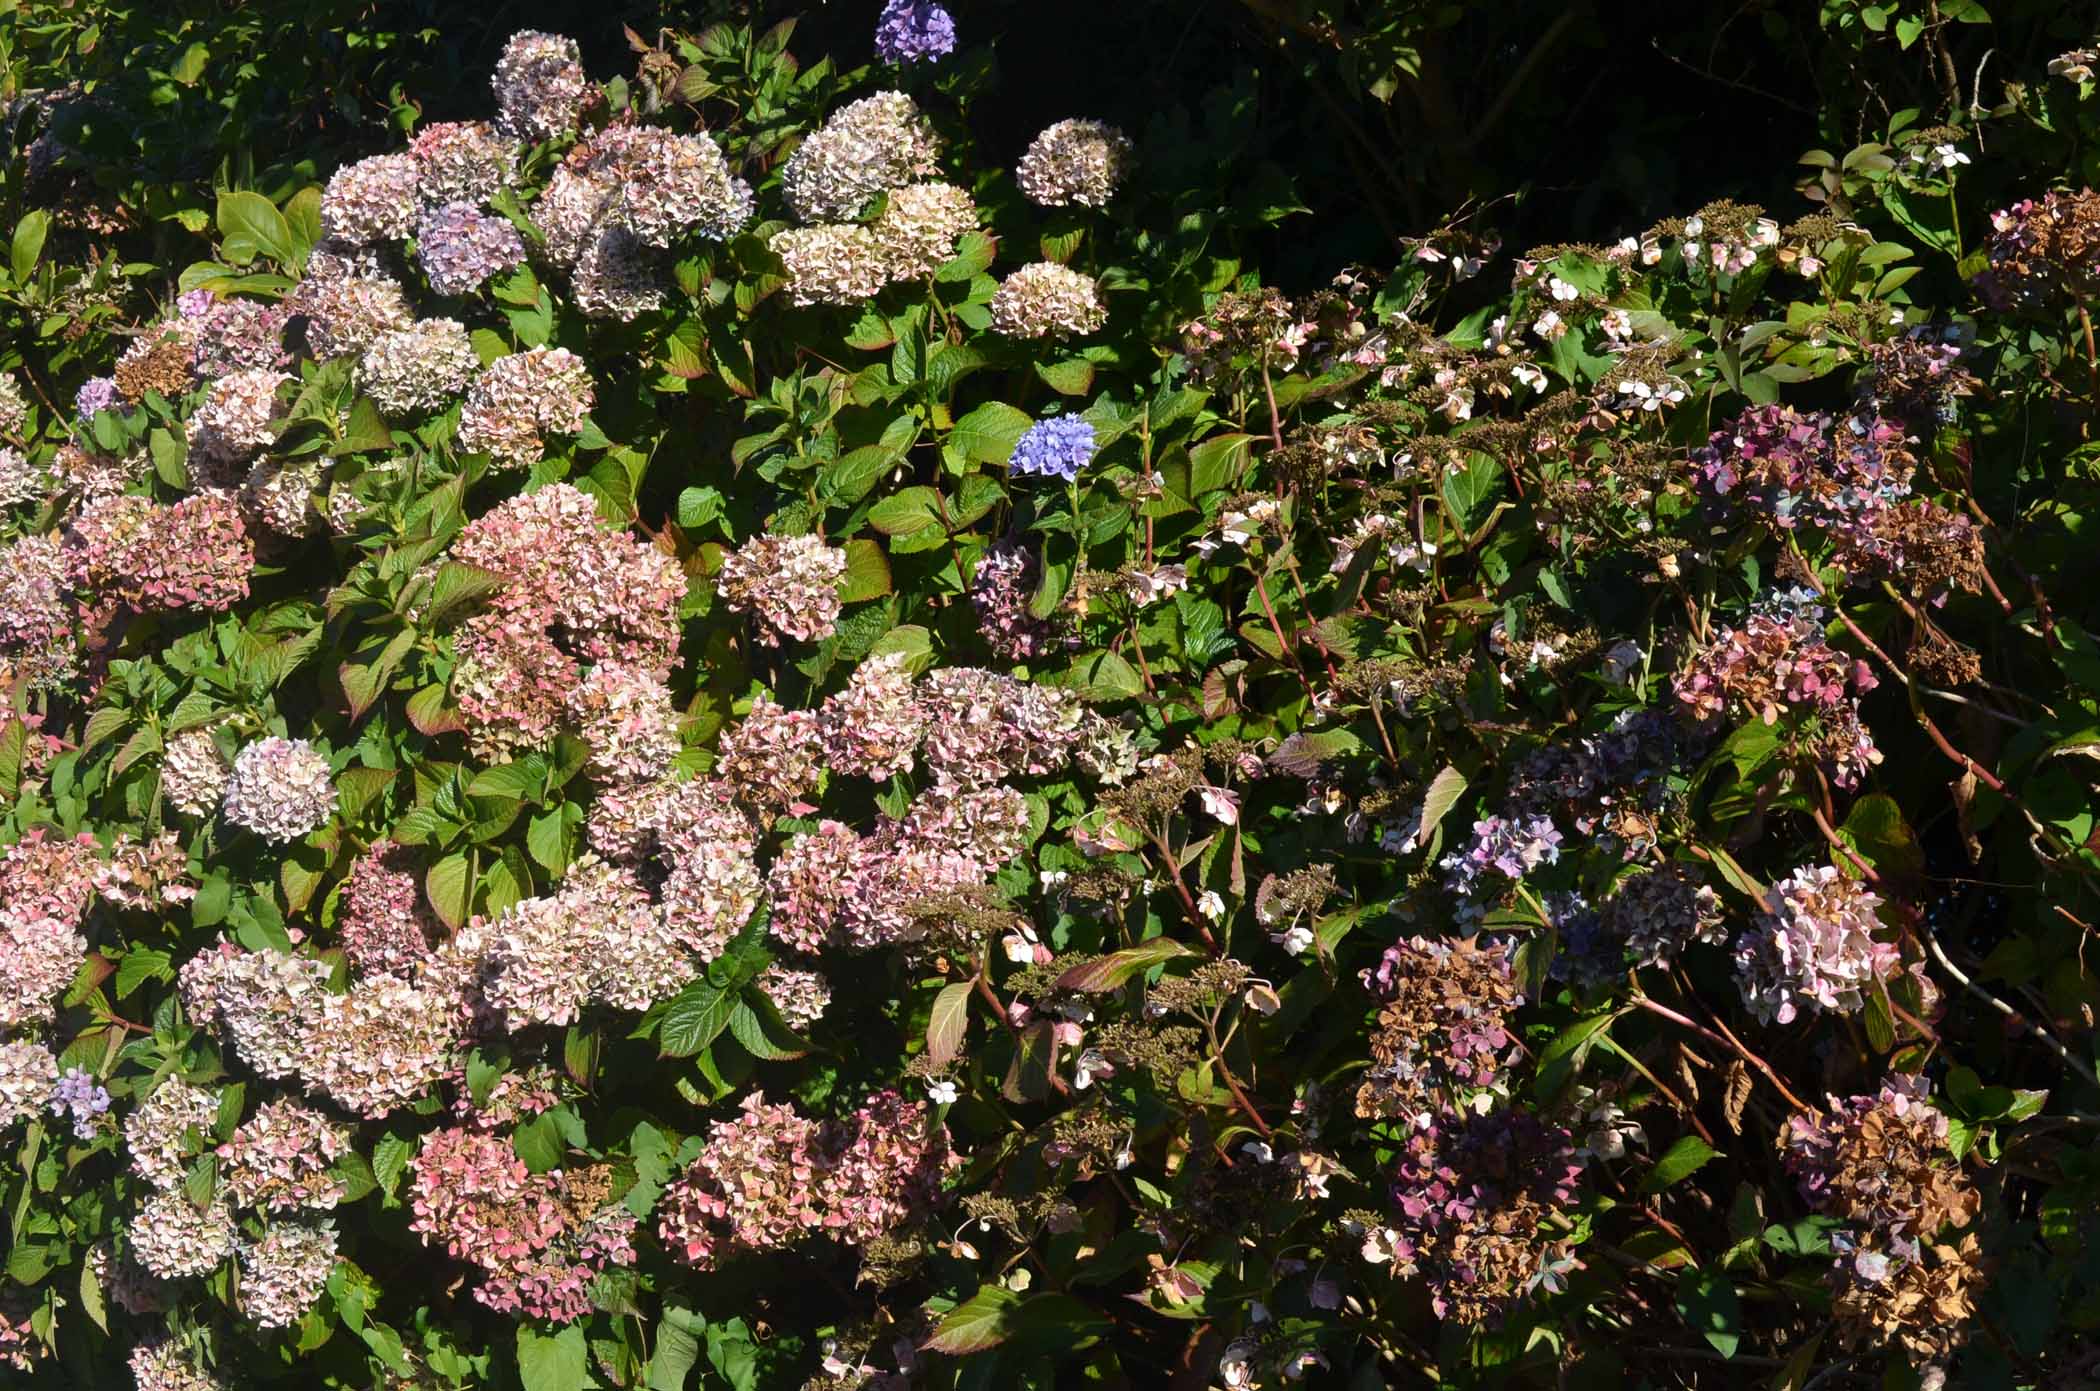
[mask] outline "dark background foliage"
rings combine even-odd
[[[1255,236],[1244,253],[1287,289],[1315,284],[1340,263],[1388,259],[1396,241],[1482,200],[1511,245],[1601,239],[1724,195],[1786,208],[1797,155],[1813,146],[1840,151],[1880,135],[1895,112],[1981,97],[1980,74],[2031,67],[2089,33],[2097,7],[2032,0],[1992,7],[1986,23],[1946,23],[1906,48],[1874,41],[1902,17],[1889,5],[1877,32],[1849,0],[1690,6],[1662,1],[1470,4],[1345,0],[981,0],[955,7],[997,94],[975,135],[991,151],[1018,151],[1046,122],[1083,110],[1138,131],[1186,134],[1189,171],[1251,199],[1292,198],[1306,214]],[[792,16],[803,52],[865,54],[868,19],[858,6],[769,3],[518,3],[476,7],[435,0],[304,0],[297,4],[213,3],[20,6],[11,46],[15,102],[74,83],[100,100],[69,106],[57,127],[95,160],[94,182],[153,195],[147,206],[164,217],[185,186],[205,208],[213,182],[282,192],[343,160],[385,148],[412,107],[429,120],[479,112],[489,65],[510,32],[533,27],[575,35],[595,72],[629,65],[629,39],[724,18],[763,25]],[[973,81],[952,69],[933,82]]]

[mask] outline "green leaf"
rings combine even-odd
[[[1196,497],[1237,485],[1250,460],[1254,437],[1248,434],[1234,433],[1214,437],[1189,448],[1191,497]]]
[[[703,976],[689,983],[665,1008],[657,1026],[660,1051],[669,1057],[690,1057],[713,1042],[728,1026],[741,1002],[739,990],[719,987]]]
[[[32,277],[46,241],[50,223],[50,214],[41,208],[24,213],[14,229],[11,245],[11,267],[16,284],[26,286]]]
[[[1639,1186],[1639,1192],[1646,1194],[1660,1193],[1679,1182],[1716,1157],[1719,1153],[1695,1134],[1679,1137],[1658,1160]]]
[[[430,903],[447,926],[456,929],[465,923],[469,915],[473,875],[471,864],[465,852],[455,852],[435,862],[426,873],[425,890]]]
[[[881,499],[869,510],[867,522],[877,530],[892,537],[908,536],[939,525],[939,495],[931,487],[915,486]]]
[[[1425,795],[1419,828],[1415,836],[1415,844],[1420,847],[1427,847],[1444,817],[1457,802],[1468,786],[1467,780],[1455,767],[1446,766],[1434,776]]]
[[[760,987],[754,984],[746,987],[731,1014],[729,1027],[732,1035],[754,1057],[764,1061],[786,1061],[807,1056],[813,1046],[793,1031],[781,1017],[776,1006]]]
[[[390,1133],[383,1136],[375,1143],[370,1163],[373,1176],[381,1191],[391,1198],[413,1152],[413,1145],[409,1140]]]
[[[1442,482],[1442,496],[1451,517],[1461,534],[1470,539],[1491,517],[1496,499],[1500,496],[1504,481],[1501,465],[1491,456],[1475,452],[1470,457],[1466,468],[1447,472]]]
[[[141,983],[147,980],[169,980],[173,978],[172,957],[166,952],[134,945],[127,952],[118,966],[116,977],[116,996],[121,1000],[129,997]]]
[[[587,1370],[587,1348],[583,1327],[572,1324],[551,1335],[528,1325],[519,1325],[516,1337],[517,1358],[523,1391],[582,1391],[596,1385]]]
[[[984,403],[957,420],[946,441],[971,462],[1004,464],[1009,461],[1021,437],[1035,423],[1030,416],[1016,408],[997,401]]]
[[[1138,697],[1145,691],[1140,673],[1116,652],[1102,650],[1081,655],[1075,659],[1066,680],[1060,683],[1066,685],[1083,699],[1091,701],[1110,701]]]
[[[840,602],[848,604],[881,597],[892,592],[892,576],[888,560],[880,544],[869,538],[861,537],[846,542],[846,570],[840,593]]]
[[[497,764],[475,775],[466,789],[469,796],[504,798],[529,801],[538,799],[545,785],[548,773],[545,760],[536,755],[528,754],[509,763]]]
[[[1677,1310],[1690,1328],[1699,1333],[1725,1358],[1733,1358],[1744,1333],[1742,1311],[1735,1287],[1726,1277],[1711,1269],[1688,1269],[1680,1276],[1674,1303]]]
[[[959,1056],[967,1030],[968,1001],[973,988],[969,982],[954,982],[945,986],[936,997],[930,1012],[926,1036],[928,1059],[934,1065],[942,1068]]]
[[[646,1391],[682,1391],[700,1356],[701,1340],[706,1328],[705,1320],[690,1309],[667,1304],[657,1325],[655,1351],[648,1364]]]
[[[990,1283],[945,1316],[934,1332],[922,1346],[929,1350],[958,1355],[980,1352],[999,1345],[1013,1334],[1012,1317],[1022,1304],[1022,1296],[1003,1286]]]
[[[230,261],[243,265],[258,252],[295,271],[303,260],[298,253],[298,243],[286,218],[268,198],[250,191],[223,191],[218,196],[216,223]]]
[[[1192,949],[1170,938],[1158,937],[1068,969],[1057,980],[1057,989],[1099,993],[1116,989],[1141,972],[1169,961],[1198,954]]]
[[[543,1113],[516,1127],[511,1137],[512,1148],[520,1161],[534,1174],[545,1173],[561,1166],[566,1150],[560,1127],[549,1113]]]
[[[1590,1052],[1618,1016],[1615,1012],[1608,1011],[1577,1021],[1563,1030],[1540,1052],[1534,1087],[1536,1096],[1544,1102],[1558,1098],[1580,1073]]]

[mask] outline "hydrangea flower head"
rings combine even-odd
[[[888,0],[879,19],[875,39],[876,52],[883,62],[899,65],[942,58],[953,52],[958,40],[953,16],[940,5],[927,0]]]
[[[1092,459],[1096,449],[1096,431],[1091,423],[1077,416],[1065,415],[1041,421],[1030,427],[1016,445],[1010,460],[1010,467],[1015,474],[1036,474],[1072,481]]]

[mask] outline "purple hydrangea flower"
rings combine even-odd
[[[200,318],[210,311],[216,303],[216,297],[210,290],[198,288],[188,291],[178,296],[177,305],[179,316],[184,320]]]
[[[1471,845],[1445,856],[1440,862],[1449,888],[1458,893],[1472,893],[1483,874],[1490,869],[1511,880],[1519,880],[1539,865],[1557,863],[1562,836],[1549,818],[1543,816],[1513,817],[1492,816],[1475,821]]]
[[[1016,474],[1039,474],[1071,481],[1092,459],[1096,446],[1096,431],[1091,423],[1079,417],[1067,415],[1043,420],[1032,426],[1017,443],[1010,460],[1011,471]]]
[[[80,387],[76,395],[76,410],[81,421],[91,421],[100,411],[118,408],[118,384],[113,377],[92,377]]]
[[[875,39],[876,52],[883,62],[899,65],[945,57],[956,49],[957,35],[954,18],[944,7],[929,0],[888,0],[879,19]]]
[[[93,1137],[95,1117],[107,1112],[111,1104],[110,1094],[88,1073],[78,1067],[68,1069],[57,1083],[49,1105],[54,1113],[71,1115],[75,1136],[85,1140]]]
[[[515,229],[504,217],[488,214],[467,203],[451,203],[425,212],[418,228],[418,254],[433,290],[442,295],[462,295],[474,292],[493,275],[513,268],[525,260],[525,245]]]

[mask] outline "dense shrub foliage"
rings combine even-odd
[[[1499,54],[1528,9],[1277,2],[1174,14],[1200,53],[1253,32],[1340,132],[1303,169],[1352,164],[1389,238],[1380,263],[1303,267],[1341,203],[1310,210],[1246,71],[1150,118],[1063,107],[1016,138],[1000,103],[1040,110],[970,30],[1006,12],[891,0],[793,21],[634,29],[619,77],[554,31],[443,33],[447,7],[292,7],[48,8],[14,30],[0,425],[0,1013],[0,1369],[28,1386],[637,1387],[2085,1387],[2100,1373],[2095,764],[2100,260],[2100,52],[1966,1],[1768,12],[1751,44],[1782,55],[1833,150],[1741,175],[1791,208],[1723,198],[1518,253],[1498,188],[1585,18],[1549,19],[1481,103],[1444,90],[1433,59],[1472,39]],[[1370,110],[1423,132],[1405,160],[1361,123]]]

